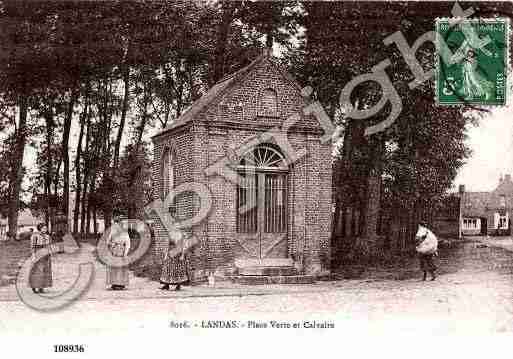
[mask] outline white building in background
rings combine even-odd
[[[33,215],[30,209],[25,209],[21,211],[20,210],[18,217],[18,233],[29,231],[30,229],[37,230],[37,224],[43,221],[43,220],[38,218]]]
[[[37,230],[37,224],[41,222],[41,220],[34,216],[30,210],[31,209],[24,209],[19,212],[18,218],[18,222],[17,235],[19,235],[24,232],[29,232],[32,228],[33,232]],[[0,241],[7,240],[8,226],[8,222],[7,218],[0,218]]]
[[[513,208],[513,183],[510,173],[499,179],[499,183],[496,189],[490,192],[462,192],[461,217],[461,227],[463,235],[511,235],[511,219]]]

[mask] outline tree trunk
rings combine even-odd
[[[85,157],[84,166],[84,174],[82,180],[83,186],[81,198],[80,221],[80,231],[82,240],[84,239],[85,229],[85,223],[86,213],[88,194],[88,186],[91,169],[93,160],[91,156],[95,153],[91,145],[91,139],[93,130],[91,126],[91,116],[88,115],[87,122],[87,127],[85,143],[85,150],[87,153],[87,157]]]
[[[86,211],[86,230],[85,235],[86,241],[89,239],[90,235],[91,214],[92,208],[91,201],[92,203],[91,198],[90,198],[89,198]],[[91,194],[88,196],[91,197]]]
[[[132,190],[129,192],[133,193],[133,197],[131,201],[129,201],[128,216],[129,219],[142,219],[141,209],[144,207],[144,179],[143,177],[144,173],[143,169],[145,157],[144,149],[141,149],[142,139],[146,125],[148,121],[148,109],[151,98],[151,93],[145,85],[145,88],[144,111],[141,117],[141,121],[137,129],[136,140],[132,155],[137,166],[132,174],[132,178],[130,179],[129,186]]]
[[[120,122],[116,139],[114,150],[114,154],[113,169],[117,170],[119,159],[119,155],[121,142],[123,134],[128,110],[130,90],[130,67],[125,65],[123,76],[124,86],[124,92]]]
[[[93,213],[93,230],[95,237],[98,233],[98,229],[97,216],[97,210],[96,206],[93,206],[92,215]]]
[[[61,150],[62,158],[64,166],[63,181],[63,197],[62,208],[63,212],[66,217],[66,230],[70,229],[69,228],[69,210],[70,170],[69,145],[69,140],[70,132],[73,116],[73,112],[74,106],[76,99],[76,94],[72,92],[70,95],[70,99],[64,120],[63,133],[62,145]]]
[[[44,222],[48,229],[49,227],[50,218],[49,213],[50,210],[49,205],[49,201],[50,189],[45,182],[44,191],[44,192],[46,200],[46,207],[44,211]]]
[[[339,248],[341,254],[349,250],[354,243],[357,233],[355,233],[356,225],[354,216],[355,212],[356,204],[354,200],[354,189],[351,185],[351,179],[352,172],[350,168],[352,160],[354,144],[355,120],[348,119],[345,125],[342,152],[340,156],[336,161],[334,167],[333,180],[332,182],[336,192],[335,201],[335,217],[338,224],[334,229],[332,235],[340,239]]]
[[[58,190],[60,179],[60,170],[62,163],[62,159],[59,159],[59,161],[57,165],[55,175],[53,180],[54,182],[54,195],[57,201],[58,197]]]
[[[14,149],[14,159],[12,165],[12,171],[10,175],[10,187],[11,185],[8,213],[9,237],[16,238],[18,226],[18,215],[20,207],[20,195],[23,176],[23,163],[27,132],[28,101],[28,97],[24,94],[22,94],[19,99],[19,121],[16,135],[16,139]]]
[[[92,177],[91,175],[91,181],[89,185],[90,190],[89,193],[87,205],[87,232],[88,238],[91,233],[91,221],[93,218],[93,214],[96,209],[98,206],[98,195],[96,192],[95,175],[94,173]]]
[[[369,242],[375,243],[377,239],[377,222],[379,214],[380,208],[381,175],[375,170],[370,173],[368,180],[368,186],[367,203],[366,203],[364,216],[365,218],[364,222],[363,235]]]
[[[266,35],[266,46],[267,48],[272,50],[273,45],[274,41],[274,37],[273,36],[272,31],[268,31]]]
[[[86,218],[87,204],[89,196],[88,189],[88,176],[87,172],[84,176],[84,182],[83,180],[84,185],[82,193],[82,197],[80,215],[80,227],[81,239],[83,240],[85,239],[86,229],[85,225],[86,223]]]
[[[341,168],[342,164],[340,158],[334,162],[333,168],[333,172],[332,185],[334,192],[335,210],[333,219],[334,221],[332,229],[332,238],[340,238],[344,237],[343,232],[343,226],[340,219],[342,204],[340,191],[342,190],[338,184],[338,180],[341,172]]]
[[[52,180],[53,158],[52,152],[53,150],[54,126],[55,126],[53,115],[53,103],[50,102],[48,105],[48,111],[45,115],[46,129],[46,135],[47,157],[47,165],[46,172],[44,176],[45,180],[45,189],[46,203],[47,207],[45,211],[45,222],[48,228],[50,224],[50,206],[51,188]]]
[[[113,213],[113,193],[115,189],[112,180],[107,178],[102,185],[103,191],[107,192],[105,196],[106,198],[101,202],[103,203],[102,208],[104,215],[104,220],[106,228],[110,227],[112,223]]]
[[[129,80],[130,74],[130,68],[125,65],[124,76],[123,74],[124,84],[124,94],[120,122],[115,143],[114,144],[114,158],[112,168],[108,171],[104,172],[104,181],[102,187],[105,192],[104,195],[105,197],[103,209],[106,226],[112,222],[114,193],[113,193],[116,189],[116,183],[119,161],[119,155],[122,137],[123,136],[128,108],[130,91],[130,84]],[[105,139],[108,141],[110,130],[105,135]],[[109,154],[109,150],[103,152]]]
[[[216,39],[216,43],[212,81],[211,80],[210,86],[212,86],[220,80],[222,79],[225,74],[225,68],[226,50],[232,22],[234,17],[235,9],[236,5],[228,2],[222,2],[222,8],[223,8],[221,21],[218,25]]]
[[[88,103],[86,103],[84,111],[81,117],[81,123],[77,147],[75,162],[75,175],[76,187],[75,196],[73,228],[73,232],[76,233],[78,232],[78,226],[80,211],[80,204],[82,187],[81,170],[82,144],[84,134],[84,130],[87,122],[87,127],[89,124]]]
[[[363,236],[371,243],[373,248],[378,249],[379,245],[377,231],[379,215],[381,207],[381,197],[382,171],[382,155],[384,151],[384,140],[381,138],[373,138],[368,141],[368,144],[370,152],[369,169],[367,179],[366,202],[364,208],[364,218]]]

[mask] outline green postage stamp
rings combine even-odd
[[[436,74],[436,95],[437,103],[441,105],[456,105],[463,104],[501,106],[506,105],[509,58],[509,20],[502,18],[480,19],[449,19],[445,18],[436,20],[437,51]]]

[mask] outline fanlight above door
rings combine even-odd
[[[242,167],[246,169],[271,170],[271,171],[282,170],[287,170],[288,166],[286,161],[283,155],[276,149],[269,145],[261,145],[249,151],[243,156],[239,164],[241,168]]]

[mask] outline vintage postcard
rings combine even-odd
[[[504,346],[513,336],[513,108],[511,102],[511,2],[225,1],[0,1],[0,357],[71,358],[177,356],[311,357],[323,355],[320,348],[349,357],[486,356],[509,355]]]

